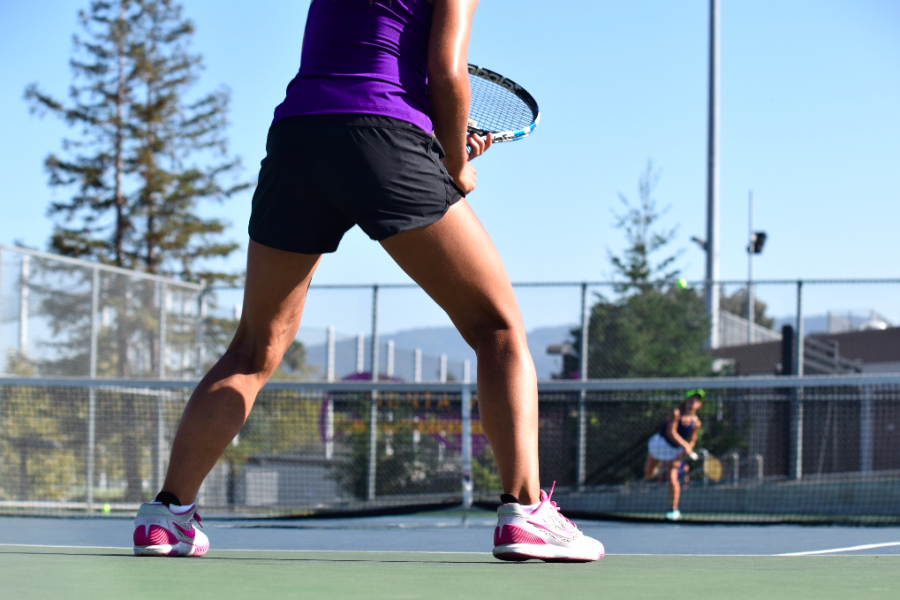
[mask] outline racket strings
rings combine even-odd
[[[471,119],[475,121],[474,128],[492,132],[517,131],[526,128],[534,122],[535,115],[533,109],[525,101],[515,94],[502,86],[487,80],[470,74],[469,77],[472,97],[469,114]]]

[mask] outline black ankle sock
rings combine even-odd
[[[521,503],[514,495],[503,493],[500,498],[502,503],[504,504],[517,503]]]
[[[177,506],[181,506],[182,504],[178,498],[173,494],[169,492],[165,491],[161,491],[154,500],[168,506],[173,504]]]

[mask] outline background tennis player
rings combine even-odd
[[[491,136],[466,135],[470,98],[467,52],[475,0],[379,0],[313,0],[308,13],[300,69],[275,113],[253,201],[243,310],[238,329],[226,353],[204,377],[189,400],[176,433],[164,486],[154,502],[142,505],[135,520],[134,547],[135,554],[201,556],[209,547],[193,502],[200,485],[247,419],[257,394],[277,366],[298,329],[309,284],[323,254],[335,251],[345,231],[356,225],[381,244],[398,265],[444,309],[477,356],[477,387],[481,421],[494,451],[504,492],[494,536],[494,555],[504,560],[599,560],[605,551],[599,542],[583,535],[539,487],[537,390],[536,377],[516,299],[497,251],[464,197],[476,187],[476,173],[469,162],[492,146]]]
[[[679,407],[672,410],[660,430],[652,436],[648,442],[648,456],[645,468],[645,478],[651,481],[662,466],[668,483],[670,502],[670,510],[664,515],[667,520],[678,520],[682,516],[678,508],[681,489],[680,475],[682,463],[686,457],[697,458],[693,450],[702,424],[696,413],[701,408],[705,392],[701,389],[695,389],[687,392],[684,400]]]

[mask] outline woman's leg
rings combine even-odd
[[[680,462],[681,461],[675,460],[666,463],[668,482],[669,495],[671,503],[671,510],[677,510],[680,496],[680,483],[678,477],[678,473]]]
[[[648,454],[647,460],[645,464],[645,480],[651,480],[660,468],[661,462],[652,456]]]
[[[226,352],[200,382],[187,404],[174,439],[169,465],[163,489],[175,495],[183,503],[192,503],[201,484],[227,446],[240,430],[249,414],[257,394],[280,362],[284,352],[293,340],[299,326],[308,287],[321,255],[304,255],[272,249],[250,241],[248,252],[247,274],[241,318],[237,331]]]
[[[439,222],[398,234],[382,241],[383,247],[409,276],[445,310],[467,343],[475,350],[478,361],[477,379],[479,408],[482,423],[495,455],[504,491],[514,495],[525,505],[539,502],[537,385],[533,362],[527,347],[523,321],[507,274],[493,243],[464,199],[452,206]]]

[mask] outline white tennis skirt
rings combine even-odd
[[[655,433],[650,439],[648,443],[648,451],[651,456],[657,460],[662,461],[670,461],[674,460],[683,452],[683,448],[679,447],[674,447],[659,433]]]

